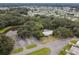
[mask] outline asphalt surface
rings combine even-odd
[[[31,49],[27,49],[21,52],[16,54],[17,55],[24,55],[32,52],[43,48],[49,48],[51,51],[49,55],[57,55],[62,48],[67,44],[69,43],[67,42],[69,42],[71,38],[67,38],[69,39],[61,40],[57,40],[53,42],[53,41],[46,44],[40,44],[40,45],[36,47]]]

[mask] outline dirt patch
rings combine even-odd
[[[44,44],[49,42],[57,40],[58,39],[52,36],[47,36],[49,37],[42,37],[40,41]]]

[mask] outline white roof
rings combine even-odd
[[[44,29],[43,34],[46,36],[48,36],[52,34],[53,32],[53,30]]]

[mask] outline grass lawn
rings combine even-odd
[[[27,46],[26,45],[26,49],[30,49],[36,47],[38,45],[34,44],[32,44]]]
[[[36,51],[31,52],[31,53],[25,55],[48,55],[50,53],[50,49],[48,48],[43,48],[41,49],[40,49]]]
[[[65,55],[67,53],[66,50],[70,50],[71,46],[72,48],[72,44],[74,44],[76,44],[77,40],[76,38],[73,38],[67,45],[63,47],[63,48],[59,53],[59,55]],[[71,44],[69,43],[73,43]]]
[[[4,33],[11,29],[13,27],[11,26],[9,27],[7,27],[3,29],[0,29],[0,33]]]
[[[18,53],[24,50],[23,49],[23,48],[17,48],[13,50],[12,53]]]

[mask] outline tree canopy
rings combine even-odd
[[[55,31],[54,29],[53,35],[58,38],[67,38],[73,35],[73,34],[71,30],[64,27],[61,27],[57,28]]]
[[[43,28],[43,26],[39,23],[38,22],[34,22],[34,21],[29,21],[25,23],[24,24],[23,26],[20,27],[18,30],[18,32],[17,32],[19,36],[21,36],[22,38],[30,37],[30,36],[36,36],[36,35],[39,35],[40,33],[38,33],[40,31],[41,32]],[[38,33],[38,34],[37,33]]]
[[[4,35],[0,35],[0,55],[5,55],[10,54],[13,48],[14,44],[14,40]]]

